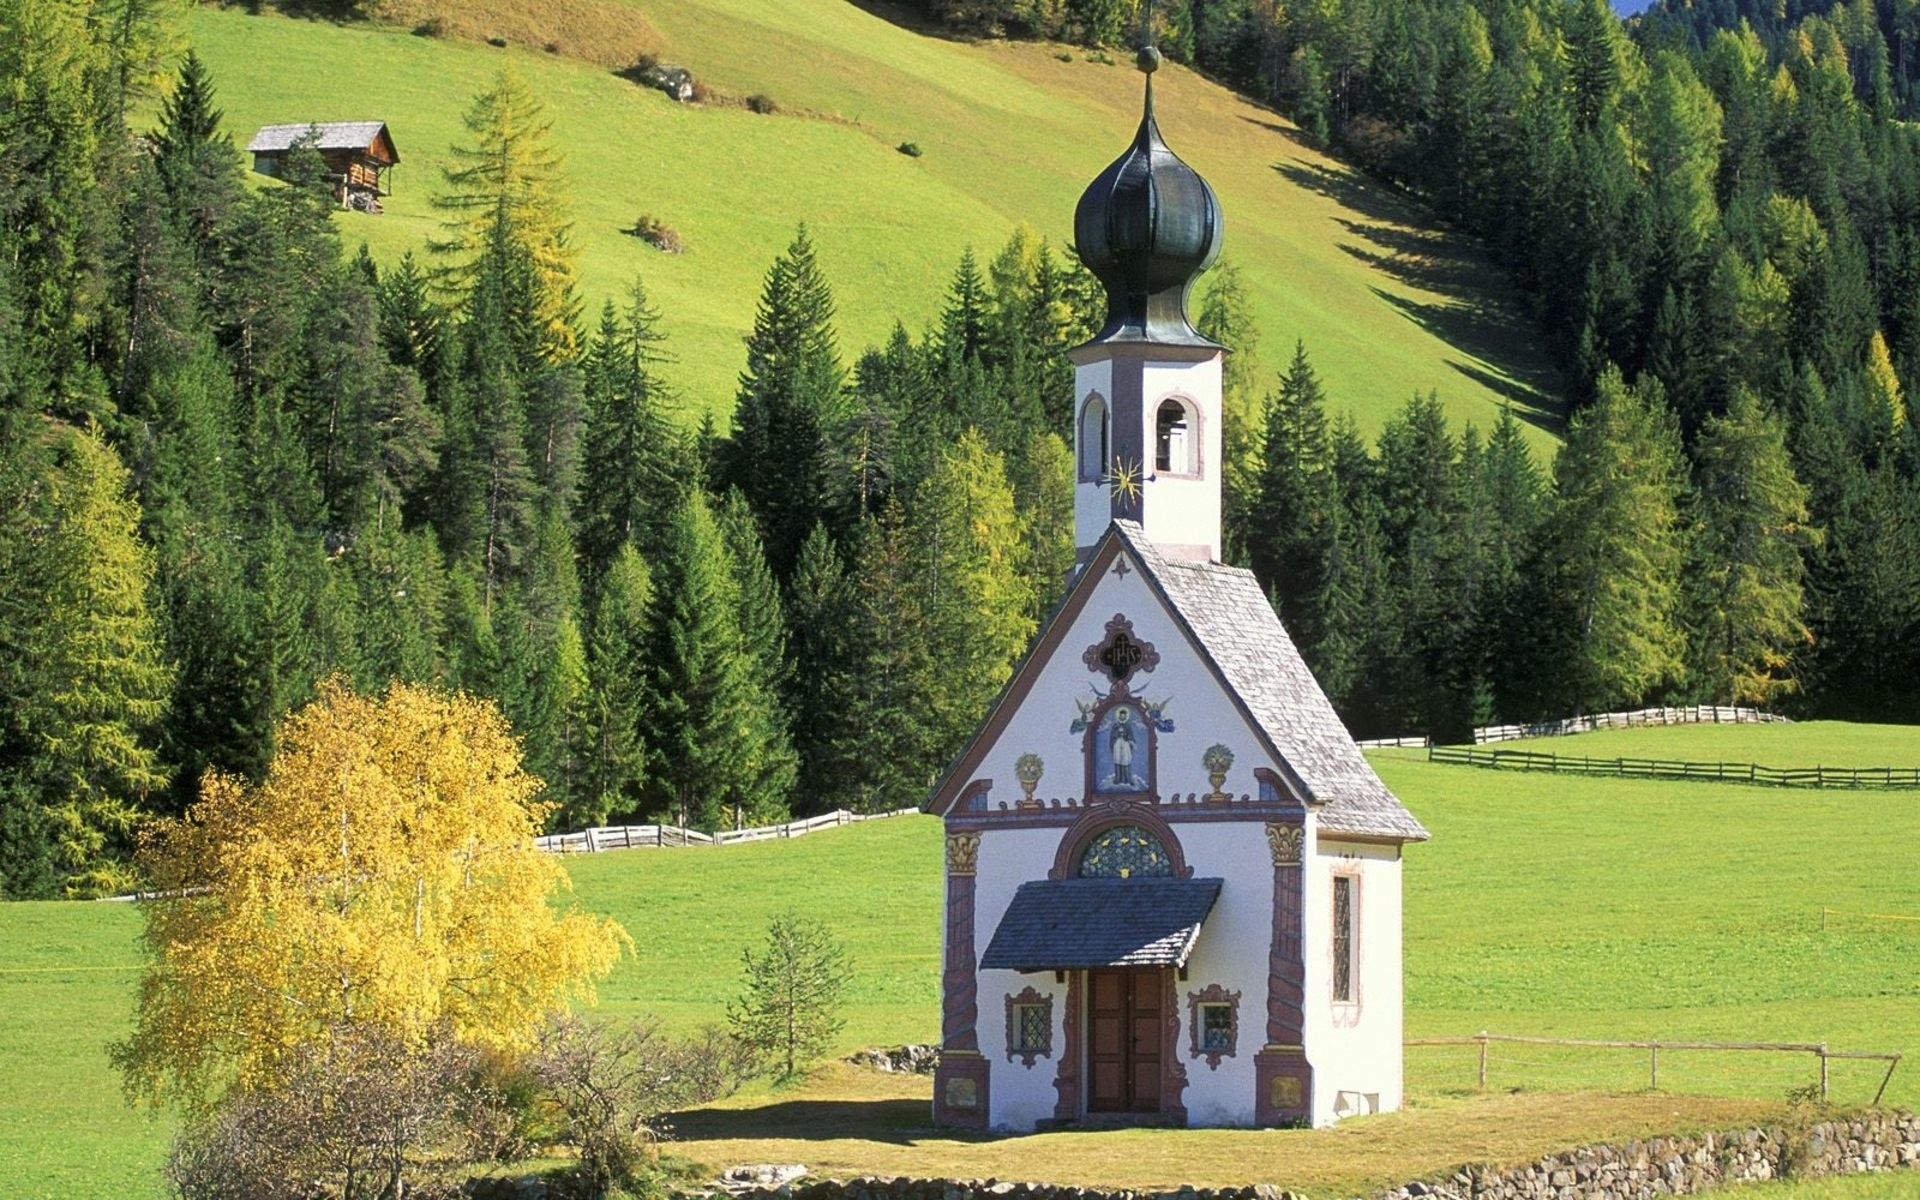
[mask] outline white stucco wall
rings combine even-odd
[[[1108,570],[1040,673],[1020,709],[987,748],[974,776],[994,781],[988,807],[1013,809],[1021,795],[1013,764],[1025,751],[1041,755],[1046,770],[1034,793],[1038,799],[1062,798],[1079,803],[1086,791],[1082,734],[1070,731],[1081,702],[1092,703],[1107,686],[1106,675],[1090,670],[1081,658],[1087,648],[1104,641],[1106,623],[1119,613],[1132,620],[1135,639],[1151,643],[1161,657],[1156,670],[1136,673],[1131,681],[1132,694],[1147,701],[1168,701],[1164,714],[1174,722],[1174,731],[1157,733],[1158,789],[1163,798],[1207,793],[1212,789],[1201,756],[1214,743],[1227,745],[1235,758],[1222,789],[1236,797],[1259,794],[1253,770],[1272,765],[1248,722],[1134,568],[1121,578]],[[1135,763],[1144,768],[1144,753]]]
[[[1201,557],[1217,561],[1220,556],[1222,429],[1222,362],[1217,358],[1197,363],[1148,361],[1142,369],[1142,405],[1130,418],[1139,423],[1139,445],[1144,447],[1142,524],[1149,538],[1172,554],[1184,555],[1183,547],[1202,546]],[[1083,462],[1079,416],[1090,394],[1097,392],[1107,401],[1110,419],[1119,420],[1113,409],[1113,361],[1098,360],[1076,367],[1075,438],[1076,488],[1075,492],[1076,546],[1084,550],[1096,543],[1111,521],[1111,497],[1109,487],[1100,481],[1079,481],[1078,465]],[[1193,477],[1157,473],[1154,460],[1159,406],[1168,397],[1181,397],[1199,425],[1188,435],[1198,438],[1198,471]],[[1109,449],[1120,442],[1117,429],[1109,435]]]
[[[1149,363],[1145,369],[1142,406],[1143,446],[1147,447],[1149,475],[1143,497],[1142,524],[1148,539],[1172,553],[1174,547],[1204,546],[1201,557],[1212,562],[1220,559],[1222,434],[1221,425],[1222,362],[1217,358],[1197,363]],[[1151,460],[1156,444],[1157,414],[1163,399],[1180,396],[1199,420],[1199,472],[1192,477],[1156,473]]]
[[[1187,980],[1175,983],[1181,1023],[1178,1050],[1189,1081],[1184,1097],[1190,1124],[1202,1126],[1251,1126],[1254,1122],[1255,1082],[1253,1056],[1265,1042],[1268,955],[1272,929],[1273,871],[1263,822],[1180,824],[1176,829],[1196,878],[1219,877],[1226,882],[1188,962]],[[1204,1055],[1193,1058],[1190,997],[1212,983],[1239,994],[1237,1039],[1234,1054],[1210,1068]]]
[[[1312,1106],[1314,1125],[1326,1125],[1344,1116],[1397,1110],[1402,1100],[1403,984],[1401,950],[1401,863],[1399,846],[1321,839],[1310,815],[1313,852],[1307,859],[1303,913],[1305,956],[1305,1038],[1314,1073]],[[1335,1003],[1332,992],[1333,956],[1332,921],[1333,879],[1337,872],[1358,878],[1355,1003]]]
[[[1053,1083],[1064,1044],[1065,986],[1055,983],[1053,972],[1025,974],[1007,970],[980,970],[978,977],[978,1018],[976,1028],[980,1051],[990,1064],[989,1125],[997,1129],[1031,1130],[1038,1121],[1054,1117],[1057,1095]],[[1053,829],[1017,829],[982,833],[976,880],[975,907],[976,955],[982,955],[1020,884],[1048,878],[1061,832]],[[1052,1056],[1037,1058],[1030,1067],[1007,1053],[1005,998],[1029,987],[1054,998]]]

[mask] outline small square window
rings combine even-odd
[[[1223,1003],[1208,1003],[1200,1006],[1201,1023],[1200,1040],[1200,1051],[1205,1052],[1221,1053],[1233,1051],[1233,1006]]]

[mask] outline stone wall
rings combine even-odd
[[[1727,1185],[1789,1177],[1800,1179],[1920,1166],[1920,1118],[1910,1113],[1871,1113],[1795,1127],[1759,1128],[1586,1147],[1512,1167],[1467,1166],[1376,1193],[1375,1200],[1643,1200],[1711,1191]],[[1167,1191],[1104,1190],[1051,1184],[972,1180],[861,1177],[845,1181],[803,1179],[773,1187],[736,1188],[733,1195],[749,1200],[1307,1200],[1306,1196],[1266,1184],[1234,1188],[1183,1188]]]

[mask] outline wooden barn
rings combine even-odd
[[[324,160],[338,201],[344,206],[379,212],[378,198],[391,192],[385,185],[385,173],[400,161],[387,124],[380,121],[341,122],[280,124],[263,126],[248,144],[256,173],[274,177],[281,175],[283,162],[297,144],[308,140]]]

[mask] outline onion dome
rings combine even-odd
[[[1222,237],[1222,211],[1208,182],[1166,147],[1155,122],[1151,76],[1161,61],[1157,49],[1147,45],[1139,51],[1137,65],[1147,75],[1144,114],[1132,145],[1094,180],[1080,198],[1075,215],[1075,239],[1078,256],[1107,289],[1109,308],[1107,322],[1091,343],[1138,342],[1214,346],[1192,327],[1185,309],[1191,283],[1217,259]]]

